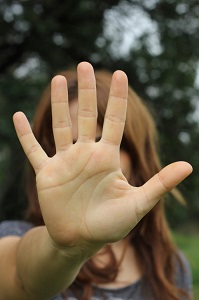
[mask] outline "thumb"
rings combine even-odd
[[[187,177],[187,176],[191,174],[192,170],[192,166],[188,163],[183,161],[179,161],[171,164],[167,166],[145,183],[141,188],[137,188],[142,190],[142,196],[144,192],[144,197],[140,197],[137,206],[137,213],[138,219],[141,219],[148,211],[152,209],[155,204],[168,192],[171,190]]]

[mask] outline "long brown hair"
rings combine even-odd
[[[162,199],[138,224],[130,233],[128,237],[134,248],[136,255],[143,277],[143,286],[145,291],[150,290],[155,299],[174,300],[179,300],[182,293],[185,294],[175,286],[174,280],[176,259],[180,261],[178,253],[170,238],[170,232],[165,217],[163,203]],[[160,164],[157,152],[157,134],[155,125],[150,113],[143,102],[131,88],[129,87],[127,117],[121,147],[125,149],[129,154],[131,158],[132,170],[132,177],[129,183],[135,186],[140,186],[160,170]],[[109,262],[102,268],[96,267],[94,259],[90,259],[82,268],[74,283],[70,288],[78,294],[78,287],[82,286],[81,299],[89,299],[92,294],[92,283],[105,283],[113,281],[116,278],[119,267],[119,263],[116,259],[110,246],[106,246],[104,250],[109,256]],[[44,93],[37,109],[33,123],[33,131],[38,141],[49,156],[55,155],[55,148],[52,130],[52,122],[50,96],[50,86],[48,86]],[[29,201],[29,205],[27,213],[27,219],[37,225],[44,224],[38,202],[36,189],[35,176],[33,169],[29,166],[27,178],[27,196]],[[107,104],[111,79],[111,74],[106,71],[95,71],[96,79],[98,103],[98,124],[102,127]],[[76,71],[67,71],[59,73],[67,77],[69,97],[69,101],[78,98],[77,79]]]

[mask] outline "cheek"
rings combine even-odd
[[[122,171],[127,180],[130,180],[131,174],[132,173],[131,170],[131,162],[130,157],[128,153],[122,150],[120,152],[120,162]]]

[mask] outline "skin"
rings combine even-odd
[[[97,120],[95,77],[92,66],[88,63],[84,62],[78,65],[78,112],[77,121],[78,131],[77,142],[73,145],[73,135],[67,95],[67,86],[66,79],[62,76],[56,76],[52,81],[52,106],[53,130],[56,147],[56,153],[52,158],[48,157],[36,140],[29,124],[24,114],[19,112],[14,115],[14,123],[19,140],[35,171],[39,201],[44,220],[45,226],[32,229],[23,238],[5,238],[0,241],[0,257],[5,257],[0,262],[0,268],[5,270],[4,274],[0,276],[0,297],[5,300],[14,299],[19,300],[48,299],[69,285],[74,279],[85,261],[96,253],[107,243],[116,242],[124,238],[137,223],[157,202],[163,195],[174,187],[192,172],[192,168],[187,162],[177,162],[167,166],[141,187],[137,188],[129,185],[121,170],[120,161],[120,144],[123,132],[126,114],[128,85],[126,75],[121,71],[117,71],[113,74],[108,104],[100,141],[95,143]]]
[[[78,108],[78,99],[74,99],[74,100],[70,102],[69,109],[72,127],[72,132],[73,142],[76,142],[78,138],[78,122],[77,118]],[[130,156],[126,151],[122,150],[120,150],[120,165],[122,172],[128,181],[129,179],[130,181],[131,173],[131,161]],[[96,140],[98,140],[101,138],[102,134],[102,129],[97,123],[96,130]]]
[[[125,256],[123,256],[124,247],[126,247],[126,241],[122,240],[117,242],[110,245],[112,248],[119,262],[122,256],[123,257],[117,277],[114,282],[103,284],[97,284],[101,287],[112,288],[116,288],[123,287],[137,280],[141,277],[141,273],[136,259],[133,247],[130,243],[125,251]],[[73,142],[76,142],[78,138],[78,122],[77,118],[78,108],[78,99],[74,99],[74,100],[70,102],[69,108],[71,121],[72,125],[72,130]],[[130,155],[125,151],[120,149],[120,166],[123,173],[127,180],[130,180],[131,175],[131,162]],[[99,251],[96,255],[96,263],[101,267],[106,264],[108,258],[103,251]],[[96,130],[96,140],[99,140],[102,135],[102,129],[97,123]]]

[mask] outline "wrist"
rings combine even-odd
[[[99,243],[91,243],[86,241],[82,241],[77,244],[78,243],[67,245],[69,244],[64,245],[61,245],[57,243],[53,240],[48,232],[47,228],[45,228],[47,236],[48,244],[48,245],[52,251],[64,259],[69,259],[74,260],[78,264],[84,264],[89,258],[97,253],[105,244]]]

